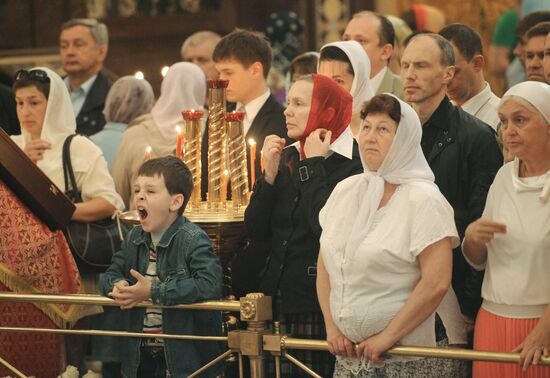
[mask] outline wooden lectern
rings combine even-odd
[[[70,200],[28,157],[9,136],[6,132],[0,129],[0,178],[21,200],[35,214],[53,231],[65,228],[70,220],[75,208],[74,204]]]

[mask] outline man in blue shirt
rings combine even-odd
[[[60,40],[60,57],[63,68],[67,74],[65,81],[70,94],[77,123],[77,134],[91,135],[101,130],[106,122],[102,113],[104,107],[105,99],[110,87],[109,80],[101,72],[108,49],[108,31],[106,25],[94,19],[71,19],[62,25]]]

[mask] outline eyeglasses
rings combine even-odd
[[[36,70],[29,70],[31,71],[23,70],[19,70],[15,75],[15,81],[24,80],[24,79],[29,80],[37,81],[39,82],[46,83],[50,81],[49,77],[45,71],[38,69],[34,69]]]

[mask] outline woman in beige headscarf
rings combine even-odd
[[[141,116],[134,120],[123,134],[119,149],[113,163],[112,172],[116,187],[128,208],[133,208],[132,193],[132,187],[137,175],[137,171],[146,158],[146,149],[149,145],[152,149],[151,158],[166,156],[174,153],[177,138],[176,125],[183,124],[181,111],[189,109],[202,109],[206,92],[206,80],[204,74],[200,68],[194,64],[186,62],[180,62],[171,66],[161,85],[161,95],[150,113]]]

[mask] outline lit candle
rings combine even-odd
[[[151,158],[152,151],[152,147],[151,146],[147,146],[146,149],[146,160],[150,160]]]
[[[182,157],[182,150],[183,136],[183,132],[182,128],[178,125],[176,127],[177,134],[176,153],[176,158],[177,156],[180,160]]]
[[[252,191],[254,186],[255,180],[255,169],[256,149],[256,143],[254,139],[250,138],[248,142],[250,146],[250,166],[251,188],[250,190]]]

